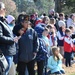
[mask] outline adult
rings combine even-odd
[[[14,16],[10,15],[8,15],[6,19],[7,22],[9,27],[10,27],[10,28],[12,31],[15,25],[15,20]],[[14,63],[14,61],[10,69],[9,74],[10,75],[15,75],[16,73],[16,67]],[[17,58],[17,57],[16,56],[16,58]]]
[[[36,55],[37,49],[37,35],[35,31],[33,31],[35,30],[30,27],[28,27],[29,25],[29,16],[27,15],[23,15],[20,17],[20,21],[19,25],[23,26],[24,30],[24,33],[21,37],[18,42],[19,46],[19,57],[18,55],[19,59],[18,57],[19,62],[18,60],[18,66],[17,70],[19,74],[20,75],[25,75],[26,65],[29,73],[29,75],[35,75],[34,66],[34,62],[35,64],[34,60]],[[14,29],[14,34],[16,32]]]
[[[16,39],[15,39],[11,30],[8,26],[7,22],[6,24],[5,15],[5,7],[4,3],[0,2],[0,48],[5,56],[6,59],[8,63],[8,67],[5,72],[5,75],[8,75],[9,70],[11,67],[13,60],[13,55],[16,54],[16,50],[15,43]]]
[[[69,28],[71,26],[75,26],[75,15],[73,14],[71,14],[69,19],[67,21],[67,27]]]

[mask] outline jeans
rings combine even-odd
[[[8,67],[5,72],[5,75],[9,75],[8,74],[13,62],[13,56],[5,56],[6,59],[8,63]]]

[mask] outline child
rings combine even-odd
[[[50,47],[57,46],[57,39],[56,34],[54,29],[51,29],[51,33],[49,41],[50,41],[50,46],[52,46]]]
[[[49,32],[48,36],[47,36],[49,40],[50,38],[52,27],[49,23],[46,27],[48,28]]]
[[[53,74],[65,74],[64,70],[62,68],[62,58],[63,58],[59,52],[59,48],[55,46],[52,48],[53,56],[50,56],[48,60],[48,68],[51,70],[47,73],[50,74],[52,75]]]
[[[48,28],[45,28],[42,34],[42,37],[45,43],[49,54],[50,54],[50,45],[49,40],[47,36],[48,36],[49,32]]]
[[[71,59],[72,47],[73,46],[71,36],[70,38],[71,33],[70,29],[66,29],[65,31],[64,44],[64,49],[65,55],[64,53],[65,59],[65,63],[66,67],[70,66],[71,68]]]
[[[60,49],[60,52],[63,56],[64,54],[64,48],[63,50],[64,40],[65,30],[65,26],[66,26],[64,21],[59,21],[58,23],[59,27],[59,31],[57,32],[58,44],[58,45]]]
[[[39,40],[38,44],[39,42],[38,46],[39,46],[36,58],[37,66],[38,67],[37,72],[38,75],[43,75],[43,71],[45,65],[46,66],[45,64],[47,59],[47,53],[48,55],[47,50],[46,44],[47,45],[42,37],[42,33],[43,35],[45,30],[44,27],[43,28],[41,24],[40,26],[36,26],[35,29],[36,33],[37,31],[38,37],[38,42]]]

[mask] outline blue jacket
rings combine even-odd
[[[33,55],[34,51],[36,54],[37,50],[37,33],[33,30],[35,29],[30,28],[28,29],[27,30],[21,37],[18,43],[19,43],[19,61],[21,61],[27,63],[33,60],[35,56]]]
[[[48,55],[47,51],[47,48],[45,44],[43,39],[42,38],[38,38],[39,42],[39,49],[37,53],[36,60],[39,61],[47,59],[47,53]]]
[[[49,69],[50,67],[51,73],[52,73],[62,70],[63,70],[62,67],[62,60],[57,61],[55,60],[54,60],[53,56],[50,56],[48,60],[48,65],[47,65]]]

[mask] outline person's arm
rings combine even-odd
[[[9,44],[9,45],[14,43],[14,39],[10,37],[4,36],[3,34],[3,30],[1,24],[0,26],[0,43],[3,44]]]
[[[48,68],[53,69],[57,68],[57,65],[52,65],[52,58],[51,56],[48,60]]]
[[[37,39],[37,35],[36,31],[34,31],[33,38],[33,52],[36,53],[37,53],[38,44]]]

